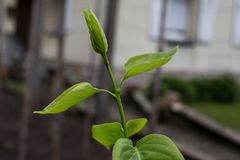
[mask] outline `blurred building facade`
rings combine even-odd
[[[166,48],[170,48],[180,44],[180,50],[171,63],[166,66],[166,72],[185,74],[217,74],[230,73],[238,76],[240,72],[240,4],[239,0],[222,1],[218,0],[168,0],[168,10],[167,14],[165,40],[166,38]],[[119,11],[117,20],[116,41],[114,49],[114,65],[121,68],[128,57],[147,52],[156,52],[158,44],[157,39],[159,28],[158,18],[161,12],[161,0],[121,0],[119,4]],[[65,56],[67,62],[89,64],[98,62],[97,60],[93,60],[90,55],[93,51],[91,49],[87,28],[84,22],[82,11],[83,8],[93,8],[97,13],[101,20],[103,25],[105,20],[106,0],[100,0],[96,1],[92,0],[66,0],[65,15],[65,33],[66,31]],[[43,59],[52,59],[56,56],[57,50],[58,18],[59,19],[57,0],[46,1],[45,12],[45,23],[42,54]],[[11,16],[11,11],[5,22],[4,28],[8,36],[16,32],[19,36],[20,44],[24,46],[26,42],[27,32],[28,17],[31,6],[26,4],[31,0],[4,0],[9,12],[16,6],[25,5],[22,10],[26,12],[15,12]]]
[[[0,39],[5,42],[0,44],[0,72],[2,65],[16,64],[22,56],[23,62],[28,62],[26,59],[37,50],[40,50],[42,59],[51,63],[56,62],[61,48],[64,48],[64,56],[67,64],[83,64],[83,65],[99,63],[97,56],[91,48],[89,36],[82,12],[84,8],[93,8],[105,27],[106,20],[107,0],[5,0],[1,0],[0,25]],[[221,1],[219,0],[167,0],[167,11],[165,39],[165,49],[170,48],[180,45],[179,51],[172,61],[164,67],[164,71],[168,73],[176,73],[180,75],[218,75],[229,73],[239,76],[240,70],[240,57],[239,53],[240,45],[240,0]],[[159,20],[160,21],[161,8],[163,0],[119,0],[119,9],[117,20],[115,41],[114,48],[114,65],[121,70],[124,63],[129,57],[139,54],[153,52],[157,52],[160,27]],[[22,107],[31,108],[31,99],[35,99],[35,92],[39,89],[32,88],[33,84],[42,84],[34,81],[39,77],[43,79],[43,83],[47,86],[36,85],[44,94],[40,101],[48,101],[52,93],[45,91],[55,89],[55,83],[52,70],[49,70],[49,75],[43,78],[37,75],[35,65],[42,69],[44,65],[35,63],[40,59],[36,58],[23,72],[30,70],[32,74],[27,75],[26,82],[26,90],[30,93],[22,96],[30,95],[29,102]],[[29,49],[31,33],[31,27],[37,30],[42,27],[31,26],[32,14],[34,10],[32,4],[39,1],[43,2],[41,7],[41,13],[44,17],[39,19],[44,26],[42,34],[34,38],[42,40],[41,46],[32,46],[33,50]],[[37,148],[29,146],[29,151],[32,155],[36,154],[38,158],[43,159],[40,155],[44,156],[52,154],[41,154],[44,152],[49,151],[51,147],[47,138],[47,144],[39,144],[42,140],[34,135],[33,138],[45,151],[38,152]],[[10,101],[15,103],[12,99],[6,100],[6,106],[14,111],[19,108],[19,112],[9,112],[12,116],[5,115],[4,112],[0,112],[7,117],[18,117],[11,114],[14,113],[20,115],[19,101],[15,104],[9,105]],[[183,140],[179,143],[191,142],[198,138],[188,136],[184,127],[180,127],[187,139],[182,138],[181,134],[176,135],[176,139]],[[13,131],[18,135],[19,128],[27,128],[27,124],[19,126],[19,118],[11,120],[18,129]],[[219,152],[218,148],[210,145],[208,149],[203,144],[203,151],[211,151],[218,154]],[[73,139],[69,143],[73,147],[73,141],[80,145],[81,140],[77,140],[72,138],[74,136],[67,136]],[[60,47],[59,39],[64,36],[64,47]],[[64,16],[64,32],[59,22]],[[177,132],[170,130],[168,134],[174,137]],[[80,130],[76,133],[76,137],[82,138],[78,133],[86,134]],[[72,69],[68,75],[78,76]],[[9,119],[2,116],[7,121],[2,124],[10,124]],[[81,79],[78,77],[74,80],[91,79],[85,77]],[[60,2],[64,2],[64,9],[62,10]],[[205,139],[204,135],[202,139],[209,143],[209,139]],[[79,122],[77,121],[75,127],[79,128]],[[216,151],[209,150],[209,148],[217,148]],[[88,121],[79,121],[84,122],[88,128]],[[66,126],[74,124],[72,120]],[[198,143],[195,151],[199,152]],[[26,117],[26,121],[30,121],[30,117]],[[68,87],[72,82],[66,82]],[[225,141],[220,146],[226,146]],[[47,131],[46,127],[40,131]],[[73,130],[66,127],[66,131]],[[33,133],[45,134],[37,131]],[[19,72],[14,68],[15,74]],[[202,132],[196,131],[197,135]],[[94,74],[91,71],[87,74]],[[59,13],[64,11],[64,15]],[[140,79],[140,83],[145,84]],[[28,144],[22,140],[23,144]],[[9,148],[9,143],[5,144]],[[32,152],[32,148],[37,150]],[[19,64],[19,68],[23,67]],[[67,145],[63,147],[69,148]],[[225,148],[221,149],[225,152]]]

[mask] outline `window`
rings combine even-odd
[[[165,35],[166,40],[170,43],[175,43],[182,44],[192,42],[196,39],[197,9],[198,0],[168,0],[167,3],[168,1],[167,7],[168,5],[167,11]],[[157,40],[159,35],[160,27],[161,26],[160,21],[162,4],[162,0],[151,0],[151,4],[150,23],[150,33],[151,39]]]
[[[165,36],[168,41],[185,41],[187,40],[188,22],[188,0],[171,0],[168,5],[166,23]]]
[[[198,36],[198,41],[204,43],[208,43],[213,39],[214,29],[216,15],[217,7],[217,1],[215,0],[199,0],[199,6],[198,26],[198,33],[197,38]]]
[[[73,26],[73,18],[72,20],[73,16],[73,6],[74,6],[73,2],[74,4],[73,0],[65,0],[64,15],[64,21],[65,19],[64,24],[64,30],[67,32],[72,30]]]
[[[210,42],[213,36],[213,31],[216,13],[216,0],[168,0],[168,4],[166,22],[165,36],[166,40],[170,43],[172,42],[180,44],[192,44],[198,40],[202,42]],[[161,14],[162,0],[151,0],[150,31],[150,37],[156,40],[159,34],[160,20]]]
[[[239,46],[240,46],[240,0],[234,0],[233,9],[234,13],[233,17],[234,15],[233,22],[233,29],[232,36],[234,45]]]

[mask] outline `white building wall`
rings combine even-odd
[[[212,41],[206,44],[198,43],[190,47],[181,46],[178,53],[169,64],[166,65],[165,69],[168,71],[181,73],[211,73],[216,74],[226,72],[240,73],[240,52],[239,48],[234,47],[231,40],[231,35],[233,15],[232,9],[233,1],[221,1],[217,0],[216,22],[214,25],[214,30],[213,37]],[[116,50],[117,55],[115,59],[117,66],[122,66],[127,57],[134,56],[132,55],[147,52],[152,52],[156,50],[156,43],[151,43],[147,35],[149,6],[149,1],[147,0],[137,1],[139,0],[122,0],[121,4],[118,27],[117,33],[118,33],[117,39]]]
[[[186,73],[196,74],[199,73],[210,73],[217,74],[225,72],[231,72],[236,74],[240,73],[240,50],[234,46],[231,39],[232,35],[233,7],[233,1],[227,1],[217,0],[216,22],[214,25],[214,30],[212,42],[206,44],[198,43],[190,47],[181,46],[178,52],[171,62],[164,67],[165,72]],[[116,32],[114,64],[119,68],[123,66],[125,61],[130,57],[139,54],[151,52],[155,52],[157,48],[157,43],[149,40],[150,38],[148,34],[150,6],[149,0],[120,0],[120,2]],[[67,61],[85,63],[91,62],[89,54],[92,54],[88,33],[82,12],[82,8],[94,7],[94,0],[84,1],[86,0],[74,0],[73,13],[73,24],[72,29],[69,33],[66,40],[66,57]],[[49,57],[54,57],[56,54],[56,40],[50,36],[46,36],[46,41],[44,45],[44,56]],[[48,23],[52,23],[54,19],[48,16]],[[102,5],[102,14],[105,13],[104,5]],[[101,0],[102,4],[107,0]]]
[[[116,32],[115,56],[114,60],[114,64],[118,67],[122,67],[128,58],[135,55],[145,53],[151,52],[155,52],[157,47],[156,43],[150,41],[149,38],[148,32],[149,22],[149,0],[140,0],[142,1],[136,0],[121,0],[120,2],[117,27]]]

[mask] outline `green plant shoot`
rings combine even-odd
[[[130,139],[131,136],[141,131],[147,122],[147,119],[143,118],[134,119],[127,122],[125,116],[121,98],[121,88],[125,80],[136,75],[152,70],[165,64],[169,61],[176,52],[178,47],[170,50],[156,53],[143,54],[131,58],[124,64],[125,73],[119,84],[114,76],[107,56],[108,44],[102,28],[98,20],[92,10],[89,9],[84,11],[84,15],[89,31],[92,46],[96,52],[100,54],[109,74],[114,90],[113,92],[103,89],[99,89],[86,82],[82,82],[74,85],[65,91],[46,107],[42,110],[33,112],[39,114],[54,114],[63,112],[80,102],[91,96],[104,92],[110,94],[116,102],[121,120],[121,122],[116,122],[100,124],[92,126],[92,137],[98,142],[108,149],[110,149],[113,145],[112,158],[114,160],[184,160],[184,158],[174,143],[166,136],[158,134],[151,134],[144,137],[136,143],[135,147]]]

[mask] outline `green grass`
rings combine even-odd
[[[213,119],[225,126],[229,127],[240,132],[240,98],[239,100],[231,104],[211,102],[207,102],[195,103],[189,105],[191,106],[198,111]]]

